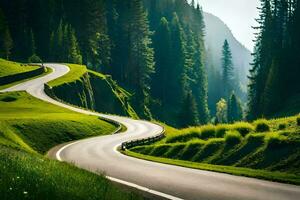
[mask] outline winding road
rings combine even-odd
[[[300,200],[300,187],[292,185],[278,183],[250,178],[242,177],[219,173],[192,169],[146,161],[126,156],[118,152],[116,149],[122,142],[156,135],[162,132],[163,128],[155,124],[144,121],[139,121],[123,117],[106,115],[101,114],[88,111],[67,105],[57,101],[47,96],[44,91],[44,84],[68,73],[70,69],[66,66],[57,64],[46,64],[46,66],[52,68],[53,72],[43,77],[28,81],[0,92],[26,91],[33,96],[42,100],[83,114],[94,115],[113,120],[122,124],[127,127],[127,131],[123,133],[86,139],[69,144],[62,145],[51,150],[51,154],[57,159],[61,161],[71,162],[81,168],[94,172],[102,172],[111,180],[143,191],[164,199],[184,199],[207,200]]]

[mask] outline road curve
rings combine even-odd
[[[121,143],[129,140],[142,138],[155,135],[162,132],[162,127],[145,121],[139,121],[123,117],[105,115],[87,111],[64,104],[53,99],[47,96],[44,91],[44,84],[68,73],[70,69],[66,66],[57,64],[47,64],[46,66],[53,69],[53,73],[47,75],[18,85],[0,92],[22,91],[23,89],[33,96],[37,98],[68,109],[85,114],[100,116],[121,123],[127,127],[127,131],[123,133],[86,139],[69,144],[53,149],[56,159],[73,163],[79,167],[94,172],[103,172],[109,178],[114,181],[137,188],[156,195],[161,196],[167,199],[184,199],[207,200],[298,200],[300,196],[300,187],[292,185],[278,183],[250,178],[242,177],[219,173],[192,169],[169,165],[146,161],[126,156],[119,153],[116,149]]]

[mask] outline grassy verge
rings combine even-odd
[[[125,192],[102,176],[97,175],[77,168],[69,164],[50,160],[42,155],[50,148],[58,144],[87,137],[109,134],[116,130],[115,126],[99,119],[98,117],[79,114],[36,99],[24,92],[0,93],[0,191],[2,199],[96,199],[119,200],[141,199],[141,197],[129,192]]]
[[[161,162],[189,167],[222,172],[271,180],[290,183],[299,184],[300,174],[300,115],[291,117],[268,120],[261,119],[252,123],[240,122],[233,124],[207,125],[179,130],[165,125],[166,137],[162,140],[152,145],[140,146],[130,149],[129,154],[143,158]]]
[[[93,136],[108,134],[112,133],[117,128],[113,125],[101,120],[95,116],[89,116],[70,111],[66,109],[38,100],[24,92],[16,92],[12,93],[8,93],[0,94],[0,144],[19,146],[20,149],[28,150],[30,146],[32,151],[35,151],[40,153],[44,153],[52,147],[58,144]]]
[[[26,79],[20,80],[22,81],[17,81],[13,83],[8,84],[0,86],[0,90],[3,90],[14,86],[27,81],[42,77],[46,75],[51,73],[52,71],[52,69],[50,68],[46,68],[46,71],[42,74],[38,76],[33,77]]]
[[[32,66],[24,64],[13,62],[2,59],[0,59],[0,77],[8,76],[11,75],[26,72],[28,72],[40,68],[37,66]]]
[[[202,170],[225,173],[233,175],[243,176],[263,179],[280,182],[300,185],[300,177],[296,175],[280,172],[272,172],[264,170],[257,170],[246,168],[227,166],[215,165],[202,163],[198,163],[187,161],[171,159],[151,156],[136,153],[128,150],[123,152],[126,155],[142,159],[161,163],[174,165],[184,167]]]
[[[38,155],[32,155],[32,154],[5,147],[0,145],[0,168],[1,172],[0,179],[0,187],[1,199],[9,200],[36,199],[50,200],[57,199],[87,199],[94,200],[98,199],[109,200],[118,200],[141,199],[142,198],[132,193],[126,192],[120,189],[103,177],[88,172],[84,170],[79,169],[74,166],[56,161],[50,160]]]

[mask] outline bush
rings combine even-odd
[[[215,128],[215,133],[217,138],[223,138],[225,136],[226,132],[227,131],[229,130],[229,126],[227,125],[217,125],[216,130]]]
[[[240,143],[242,139],[242,135],[237,131],[227,131],[225,136],[225,140],[227,144],[231,144],[232,145]]]
[[[203,126],[201,129],[201,139],[207,139],[216,137],[216,131],[215,126],[211,125],[206,125],[208,126]]]
[[[270,126],[269,128],[268,121],[263,119],[262,120],[258,120],[255,122],[256,126],[255,130],[257,131],[255,132],[266,132],[270,131]]]
[[[254,130],[254,128],[251,124],[244,122],[240,122],[233,125],[233,130],[235,130],[239,132],[242,136],[245,136]]]
[[[246,140],[247,138],[247,142],[250,143],[250,142],[253,143],[264,143],[265,134],[257,133],[259,134],[248,134]]]
[[[296,121],[298,126],[300,126],[300,116],[298,117],[297,117]]]
[[[184,133],[177,135],[167,138],[166,143],[170,143],[183,142],[187,142],[194,139],[199,139],[200,137],[200,131],[198,132],[194,130],[186,133]]]
[[[28,58],[28,62],[31,63],[42,63],[42,61],[39,56],[38,56],[35,54],[32,55],[32,56]]]
[[[286,129],[287,125],[288,124],[283,123],[281,124],[279,124],[278,128],[279,130],[283,130]]]
[[[267,138],[268,144],[268,146],[271,148],[275,148],[273,149],[283,147],[288,143],[288,139],[287,141],[286,137],[280,135],[276,133],[274,133],[269,137]]]

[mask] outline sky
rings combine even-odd
[[[254,41],[253,43],[254,36],[254,32],[251,26],[255,26],[256,24],[255,20],[258,16],[258,12],[257,8],[259,5],[259,0],[198,0],[204,11],[213,14],[218,17],[227,24],[233,33],[236,38],[245,46],[252,51],[254,46]]]

